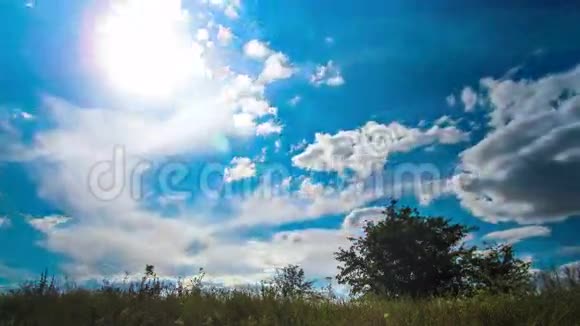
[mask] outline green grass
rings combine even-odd
[[[153,326],[174,325],[485,325],[580,325],[580,289],[576,287],[569,289],[555,289],[538,294],[521,296],[507,295],[481,295],[469,298],[409,300],[331,300],[321,296],[284,299],[269,291],[257,290],[233,290],[214,288],[195,288],[189,291],[183,291],[173,286],[163,285],[158,287],[146,285],[121,289],[110,287],[92,290],[78,289],[60,290],[45,283],[40,286],[36,283],[12,292],[0,295],[0,325],[56,325],[60,326],[105,325],[149,325]]]

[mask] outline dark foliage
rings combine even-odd
[[[527,292],[532,290],[532,284],[530,276],[530,263],[517,258],[511,245],[500,245],[495,247],[490,247],[480,252],[473,252],[466,265],[468,278],[470,289],[477,291],[485,291],[493,294],[506,293],[520,293]]]
[[[511,246],[490,247],[483,253],[477,251],[477,247],[465,247],[462,243],[467,234],[475,229],[459,224],[454,224],[442,217],[422,217],[417,210],[409,207],[399,207],[394,200],[384,211],[384,218],[375,223],[370,222],[363,228],[364,235],[357,238],[351,238],[352,246],[347,249],[340,248],[335,257],[341,263],[337,280],[341,283],[350,285],[354,294],[369,294],[393,298],[402,296],[421,297],[449,295],[464,295],[487,290],[497,293],[504,293],[523,288],[529,276],[529,265],[515,258]]]

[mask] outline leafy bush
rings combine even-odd
[[[337,278],[338,282],[351,286],[353,293],[395,298],[403,296],[418,297],[470,295],[477,292],[486,291],[494,293],[509,293],[529,289],[529,264],[515,257],[512,247],[508,245],[487,248],[481,252],[476,246],[467,247],[462,243],[468,233],[474,229],[464,225],[451,223],[451,221],[442,217],[428,217],[420,215],[418,211],[409,207],[398,207],[394,200],[385,210],[383,218],[376,222],[368,222],[363,229],[363,237],[351,238],[352,246],[348,249],[340,248],[335,257],[341,264]]]

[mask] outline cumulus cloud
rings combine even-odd
[[[321,65],[317,66],[315,72],[310,76],[310,81],[313,85],[318,86],[324,85],[332,87],[337,87],[343,85],[345,82],[340,70],[334,63],[331,59],[326,65]]]
[[[248,178],[254,177],[256,174],[256,166],[254,162],[250,158],[244,157],[234,157],[231,162],[232,166],[225,169],[224,174],[224,180],[227,182],[232,182],[237,181]]]
[[[478,96],[476,92],[470,87],[466,87],[462,90],[461,95],[461,101],[463,102],[465,111],[468,112],[472,112],[477,104],[478,98]]]
[[[282,126],[274,121],[270,120],[260,124],[256,126],[256,135],[260,136],[264,136],[272,134],[280,134],[282,131]]]
[[[316,171],[335,171],[340,173],[351,170],[361,177],[367,177],[374,171],[383,167],[391,153],[405,153],[422,146],[427,146],[435,143],[448,144],[458,143],[468,139],[468,134],[452,126],[443,128],[437,126],[424,130],[416,128],[409,128],[396,122],[386,125],[371,121],[359,129],[341,131],[333,135],[321,133],[315,134],[315,142],[307,146],[303,152],[293,157],[292,161],[295,166],[305,169]]]
[[[274,52],[269,48],[267,44],[258,40],[254,39],[249,41],[244,45],[243,50],[245,55],[253,59],[260,60],[267,59],[265,58]]]
[[[491,232],[484,236],[485,239],[496,240],[512,244],[516,243],[529,238],[538,237],[547,237],[551,235],[551,229],[545,226],[526,226],[522,227],[516,228],[500,231]]]
[[[294,74],[294,70],[290,64],[289,60],[287,56],[281,53],[276,53],[269,56],[264,63],[264,67],[259,77],[259,81],[267,84],[277,80],[286,79],[290,77]]]
[[[489,125],[491,131],[477,144],[461,154],[460,173],[453,179],[454,187],[462,205],[478,216],[489,222],[512,221],[522,223],[555,222],[580,213],[580,173],[580,148],[576,140],[580,138],[580,95],[580,67],[569,71],[544,77],[537,80],[495,80],[487,77],[481,81],[486,93],[486,100],[490,102]]]

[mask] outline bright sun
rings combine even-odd
[[[182,10],[180,0],[124,0],[113,4],[109,14],[103,18],[97,32],[96,46],[98,62],[101,68],[110,82],[121,90],[135,95],[151,97],[167,97],[183,86],[190,76],[194,67],[193,62],[199,55],[193,46],[187,30],[187,13]]]

